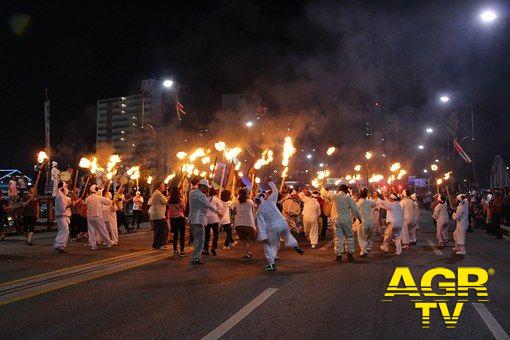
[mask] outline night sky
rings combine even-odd
[[[401,2],[397,1],[323,1],[311,2],[229,1],[145,2],[141,5],[123,1],[73,1],[23,2],[5,1],[0,4],[2,54],[1,58],[2,140],[0,167],[31,167],[36,151],[43,147],[43,89],[48,88],[52,107],[52,144],[61,155],[79,155],[94,150],[96,99],[135,93],[142,79],[170,76],[178,83],[183,102],[193,114],[190,119],[207,122],[220,107],[222,93],[246,93],[260,97],[274,113],[302,110],[326,111],[338,105],[366,105],[380,101],[385,110],[413,116],[437,124],[442,113],[436,102],[438,94],[446,90],[455,100],[451,103],[461,112],[466,109],[460,103],[473,101],[477,120],[478,158],[481,172],[487,172],[493,157],[499,153],[506,161],[510,161],[509,136],[510,35],[507,2],[489,2],[501,15],[493,26],[483,26],[476,19],[477,12],[488,2],[462,1]]]

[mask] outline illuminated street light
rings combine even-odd
[[[427,128],[426,127],[426,132],[429,133],[429,134],[434,132],[433,128],[429,128],[431,127]]]
[[[245,126],[249,128],[250,128],[255,124],[251,121],[247,121],[246,123],[245,121]]]
[[[489,24],[495,21],[498,17],[498,16],[494,10],[490,9],[486,9],[481,12],[479,17],[482,22],[488,24]]]
[[[428,170],[427,169],[423,169],[423,173],[428,173]]]
[[[321,167],[324,167],[324,163],[320,163],[319,166],[319,167],[323,168]]]
[[[450,100],[449,96],[445,95],[443,95],[439,98],[441,102],[445,104],[449,102]]]
[[[424,145],[418,145],[418,149],[421,150],[425,149],[424,148]]]
[[[311,154],[307,154],[306,157],[307,159],[311,159],[312,157],[312,155]]]
[[[171,88],[173,86],[174,82],[171,80],[167,79],[163,81],[162,85],[166,88]]]

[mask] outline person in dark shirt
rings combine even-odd
[[[32,238],[34,233],[34,229],[39,215],[39,203],[37,197],[35,193],[35,187],[30,187],[28,193],[23,199],[23,205],[22,203],[23,211],[23,224],[25,236],[25,244],[29,246],[33,246]]]
[[[7,199],[5,199],[3,195],[3,191],[0,188],[0,240],[4,239],[6,234],[6,232],[5,227],[8,226],[7,211],[6,211],[9,207],[9,203]]]

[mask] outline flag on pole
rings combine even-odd
[[[184,107],[183,104],[178,101],[177,101],[175,106],[178,116],[179,120],[181,120],[181,114],[184,114],[185,116],[186,112],[184,111]]]
[[[453,139],[453,145],[455,150],[467,163],[471,163],[472,161],[470,157],[468,155],[463,149],[456,139]]]

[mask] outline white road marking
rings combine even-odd
[[[441,256],[445,254],[441,251],[443,250],[438,249],[436,245],[435,246],[434,242],[429,239],[427,239],[428,244],[432,247],[433,250],[436,255]]]
[[[326,250],[331,247],[331,246],[334,242],[334,240],[330,240],[330,241],[320,248],[319,250]]]
[[[268,288],[250,302],[240,310],[211,332],[209,334],[202,338],[202,340],[216,340],[220,338],[237,324],[241,321],[246,317],[266,300],[273,294],[278,290],[275,288]]]
[[[472,304],[483,320],[490,331],[497,340],[506,340],[510,339],[509,335],[505,331],[499,323],[489,311],[484,304],[480,303],[472,303]]]

